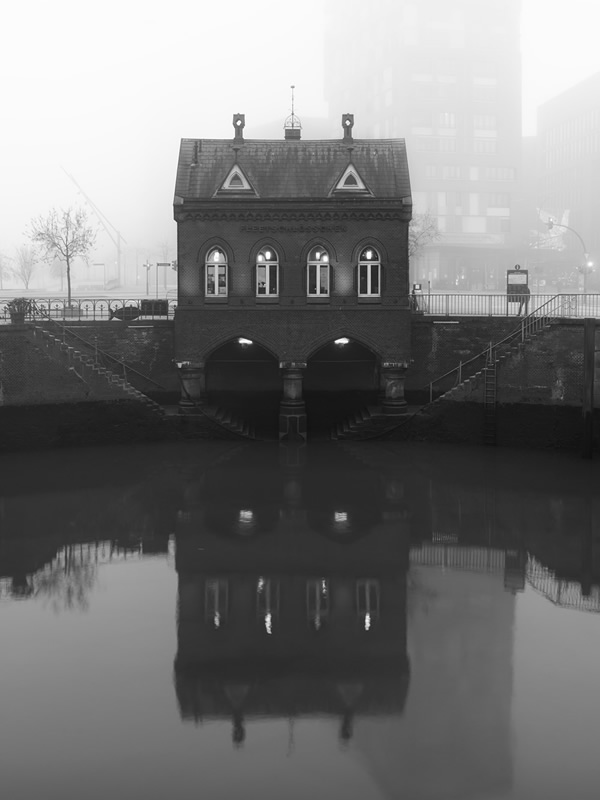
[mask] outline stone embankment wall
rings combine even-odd
[[[89,350],[96,346],[101,350],[105,351],[151,378],[163,387],[166,392],[179,394],[179,383],[174,360],[174,327],[172,321],[158,320],[149,323],[135,322],[127,324],[115,321],[94,324],[84,323],[70,325],[71,330],[87,342]],[[78,348],[77,342],[68,342]],[[134,382],[133,374],[130,381]],[[160,393],[160,389],[155,390]]]
[[[582,320],[565,320],[534,336],[498,367],[498,403],[546,404],[559,406],[570,405],[581,406],[583,383],[583,351],[584,337]],[[427,385],[446,372],[484,350],[491,342],[496,343],[514,331],[519,323],[515,318],[463,318],[445,319],[415,318],[412,327],[412,363],[407,375],[405,388],[409,399],[418,402],[427,400]],[[600,406],[600,352],[596,353],[595,402]],[[463,396],[463,400],[482,401],[482,385],[468,397]],[[596,349],[600,351],[600,324],[596,336]]]
[[[584,333],[582,320],[564,320],[541,332],[513,350],[497,367],[496,443],[501,446],[534,447],[577,450],[581,446],[582,428],[583,366]],[[481,352],[492,342],[496,343],[516,329],[518,322],[513,318],[463,318],[452,320],[416,319],[413,323],[412,354],[413,362],[406,381],[406,391],[409,401],[424,403],[428,401],[428,384],[452,368]],[[481,445],[484,441],[484,382],[481,378],[473,382],[473,388],[465,388],[413,418],[393,432],[389,438],[399,440],[441,441]],[[595,449],[600,449],[600,325],[596,334],[594,399],[595,411]]]
[[[46,352],[27,326],[0,325],[0,448],[7,450],[28,446],[200,436],[218,439],[218,431],[207,425],[181,426],[163,425],[141,404],[124,398],[114,387],[97,385],[93,389]],[[578,448],[581,435],[581,405],[583,382],[583,321],[566,320],[539,334],[505,360],[498,369],[497,396],[497,443],[503,445]],[[429,382],[513,331],[518,321],[513,318],[462,318],[454,320],[415,317],[412,324],[412,363],[406,377],[407,398],[411,404],[426,402]],[[175,347],[173,322],[161,321],[148,325],[113,323],[71,325],[90,345],[109,352],[165,386],[164,401],[176,403],[180,393],[174,358]],[[473,392],[459,394],[453,402],[447,401],[396,432],[392,437],[481,444],[483,425],[482,385],[478,384]],[[595,398],[596,414],[600,414],[600,329],[597,335]]]

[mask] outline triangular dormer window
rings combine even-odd
[[[249,193],[256,194],[255,191],[244,172],[238,164],[235,164],[232,168],[223,182],[217,191],[217,193]]]
[[[333,192],[355,192],[372,194],[352,164],[348,164],[348,165],[334,186]]]

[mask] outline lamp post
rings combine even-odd
[[[583,294],[587,294],[587,276],[592,270],[594,263],[591,259],[584,242],[580,234],[576,230],[569,226],[557,223],[550,218],[546,223],[549,231],[553,229],[554,227],[563,228],[571,232],[577,237],[583,249],[584,263],[579,269],[583,276]]]
[[[152,265],[149,263],[148,258],[145,263],[142,265],[146,270],[146,296],[148,296],[149,292],[149,273]]]

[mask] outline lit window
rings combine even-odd
[[[381,266],[380,257],[378,251],[371,247],[367,247],[361,252],[358,265],[358,292],[359,296],[380,296],[381,292]]]
[[[208,578],[205,583],[205,619],[207,623],[216,629],[220,629],[227,620],[228,614],[228,580],[220,578]]]
[[[306,599],[307,619],[309,624],[315,631],[319,631],[323,626],[329,613],[329,581],[324,577],[308,579],[306,583]]]
[[[267,634],[273,634],[273,625],[277,622],[279,615],[280,589],[279,580],[261,576],[258,579],[256,584],[257,616],[259,623],[263,625]]]
[[[278,275],[278,254],[272,249],[267,247],[262,249],[257,256],[256,267],[256,292],[257,296],[278,296],[279,292]]]
[[[315,247],[310,251],[307,264],[307,296],[329,296],[330,272],[330,262],[329,253],[323,247]]]
[[[357,612],[360,623],[363,625],[365,630],[370,630],[374,622],[379,619],[380,611],[380,588],[378,580],[368,579],[359,579],[356,583],[356,592]]]
[[[227,258],[223,250],[217,247],[212,249],[207,256],[205,264],[205,292],[206,296],[227,296],[228,291],[227,280]]]

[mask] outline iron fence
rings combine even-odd
[[[104,321],[121,320],[125,321],[144,320],[173,319],[177,302],[176,298],[132,298],[128,299],[106,298],[73,298],[70,303],[64,298],[38,297],[31,300],[33,310],[26,319],[46,317],[63,321]],[[493,316],[502,317],[518,315],[519,303],[508,299],[506,294],[436,294],[412,294],[405,302],[417,313],[432,316],[452,317],[457,316]],[[563,318],[600,318],[600,294],[548,294],[532,294],[523,314],[531,314],[554,299],[559,310],[556,316]],[[10,322],[9,299],[0,300],[0,323]]]
[[[416,294],[411,297],[411,304],[416,312],[434,316],[518,316],[520,303],[504,294]],[[531,314],[554,299],[559,310],[558,316],[565,318],[580,318],[591,317],[600,318],[600,294],[565,294],[532,294],[527,305],[523,310],[524,315]]]
[[[111,298],[72,298],[69,304],[66,298],[42,297],[30,297],[31,310],[26,314],[26,321],[48,318],[66,323],[76,321],[105,321],[120,320],[124,321],[173,319],[178,300],[171,298],[131,298],[127,299]],[[0,300],[0,322],[6,323],[11,321],[10,300]]]

